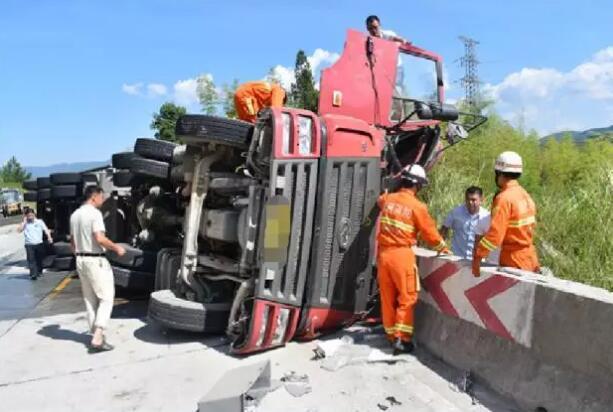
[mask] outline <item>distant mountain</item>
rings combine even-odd
[[[548,135],[542,138],[542,140],[547,140],[553,138],[560,140],[567,135],[570,134],[575,142],[580,143],[584,143],[586,140],[596,138],[608,138],[610,141],[613,136],[613,124],[612,126],[601,128],[594,128],[583,131],[563,131]]]
[[[110,164],[110,161],[94,161],[90,162],[86,162],[64,163],[46,166],[26,166],[25,169],[32,174],[32,178],[41,177],[45,177],[52,173],[65,172],[79,172],[96,168]]]

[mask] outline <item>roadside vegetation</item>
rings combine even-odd
[[[536,244],[542,266],[549,267],[557,277],[581,282],[613,291],[613,145],[608,137],[592,138],[580,145],[574,143],[570,135],[558,141],[552,138],[542,143],[534,132],[527,133],[513,127],[494,114],[486,124],[474,132],[469,140],[447,150],[443,158],[433,170],[430,185],[423,195],[438,223],[442,222],[448,212],[455,206],[463,202],[464,189],[473,184],[483,187],[486,197],[485,206],[489,209],[496,189],[493,170],[494,159],[501,151],[510,150],[518,152],[524,159],[525,170],[520,182],[531,194],[537,205],[537,227]]]

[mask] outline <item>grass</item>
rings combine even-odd
[[[579,147],[568,140],[541,145],[534,134],[523,134],[495,116],[468,141],[446,151],[444,158],[434,169],[430,177],[431,184],[422,195],[439,225],[451,209],[462,203],[465,189],[471,185],[483,186],[485,193],[485,206],[489,208],[496,189],[494,182],[493,163],[496,155],[505,150],[518,151],[524,159],[525,171],[520,182],[532,196],[537,206],[537,230],[535,240],[542,266],[547,266],[559,277],[613,290],[613,144],[606,141],[595,141]]]

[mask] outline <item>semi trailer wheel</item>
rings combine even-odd
[[[32,202],[36,202],[38,199],[38,195],[36,191],[32,191],[28,192],[25,192],[23,196],[24,196],[24,201]]]
[[[51,199],[51,188],[42,188],[37,191],[37,197],[38,201],[43,201]]]
[[[51,183],[49,177],[40,177],[36,179],[37,183],[37,189],[42,189],[49,188],[51,187]]]
[[[231,303],[218,303],[206,304],[194,302],[179,298],[170,290],[160,290],[152,293],[150,298],[148,311],[150,318],[162,326],[167,328],[194,332],[221,333],[225,331],[231,306]]]
[[[118,187],[127,187],[131,186],[133,181],[134,177],[133,173],[128,170],[118,170],[113,173],[113,184]]]
[[[53,255],[57,255],[55,256],[60,257],[72,256],[73,252],[70,243],[66,242],[56,242],[52,244],[53,251]]]
[[[62,185],[52,186],[51,191],[51,197],[55,199],[66,198],[72,199],[81,197],[83,195],[82,188],[81,184],[76,185],[72,184],[73,185]]]
[[[123,287],[127,289],[143,291],[152,291],[153,289],[155,277],[154,273],[144,272],[116,266],[112,266],[112,270],[113,272],[115,285]]]
[[[132,163],[132,159],[136,156],[134,152],[119,152],[121,153],[116,153],[112,155],[112,164],[113,168],[120,169],[129,169]]]
[[[139,157],[135,157],[132,161],[130,171],[135,174],[145,176],[154,177],[162,179],[169,179],[169,174],[170,168],[168,163],[161,161]]]
[[[112,264],[133,270],[143,272],[149,272],[153,275],[156,269],[157,253],[153,251],[143,250],[136,248],[124,243],[119,244],[124,248],[126,252],[123,256],[119,256],[112,251],[107,251],[107,257]]]
[[[75,258],[72,256],[68,256],[62,257],[56,256],[53,263],[53,268],[59,271],[63,271],[74,270],[75,268]]]
[[[52,185],[70,185],[81,184],[83,179],[81,173],[55,173],[51,174],[49,178]]]
[[[171,162],[173,158],[173,154],[174,150],[177,145],[173,143],[161,140],[138,138],[135,143],[134,150],[136,154],[146,158],[168,162]]]
[[[24,181],[22,185],[23,189],[33,191],[37,190],[37,181],[35,180],[31,180],[27,181]]]
[[[238,120],[206,115],[184,115],[179,118],[176,125],[176,135],[186,141],[190,141],[195,143],[204,142],[217,143],[244,149],[248,148],[250,138],[253,131],[253,124]]]

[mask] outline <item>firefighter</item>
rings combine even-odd
[[[473,257],[472,272],[475,277],[480,276],[480,265],[481,259],[486,258],[490,252],[501,246],[500,259],[500,266],[512,267],[534,272],[540,272],[538,258],[533,243],[533,238],[536,221],[536,209],[535,204],[529,194],[518,184],[517,179],[521,176],[523,169],[522,158],[516,152],[506,151],[498,156],[494,166],[496,183],[500,190],[494,200],[491,216],[491,226],[479,243]]]
[[[424,203],[417,199],[416,194],[427,182],[425,171],[420,165],[412,165],[401,173],[401,187],[399,191],[390,194],[386,193],[379,197],[378,204],[381,211],[379,219],[377,268],[381,302],[383,323],[386,334],[392,345],[395,354],[412,352],[413,348],[412,338],[413,332],[413,312],[419,292],[419,282],[416,265],[416,258],[412,248],[417,242],[418,234],[439,253],[449,253],[447,246],[439,232]]]
[[[258,113],[262,108],[269,107],[282,107],[286,100],[286,94],[282,87],[278,84],[265,81],[254,81],[242,84],[237,89],[234,96],[234,100],[237,114],[239,119],[253,123],[255,123]]]

